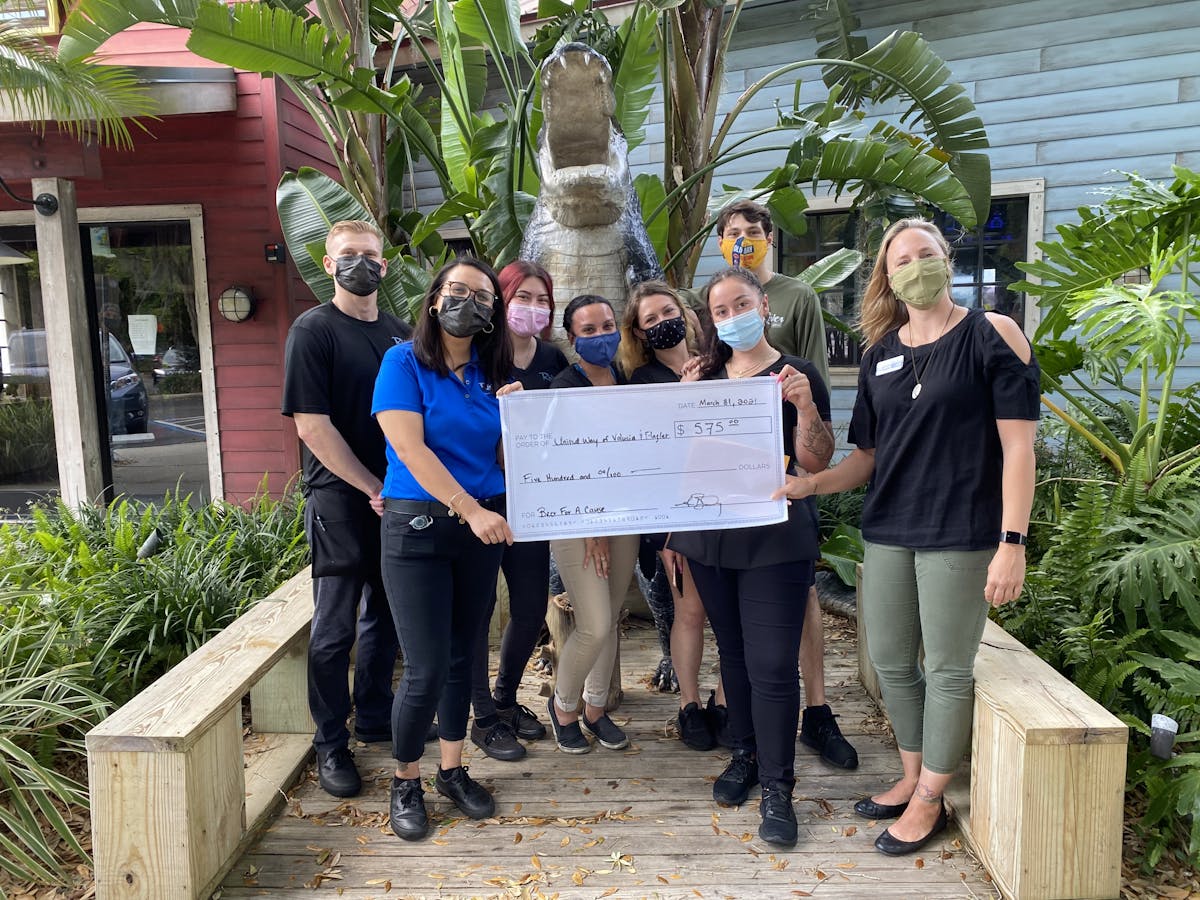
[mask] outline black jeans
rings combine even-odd
[[[472,667],[482,621],[494,604],[496,578],[505,545],[484,545],[467,526],[453,516],[435,516],[426,529],[413,528],[413,515],[386,511],[382,522],[382,558],[383,578],[404,661],[403,673],[392,708],[393,755],[400,763],[412,763],[422,756],[426,733],[436,711],[441,739],[455,741],[464,739],[470,703]]]
[[[348,683],[351,650],[357,637],[358,647],[354,672],[353,702],[356,712],[356,734],[373,741],[389,734],[393,699],[392,678],[397,656],[398,643],[379,569],[378,552],[371,558],[373,540],[357,547],[362,556],[350,566],[335,563],[333,567],[354,570],[313,578],[314,607],[307,661],[309,707],[315,723],[314,748],[323,753],[348,745],[349,735],[346,722],[351,709],[351,695]],[[353,534],[368,527],[377,532],[378,520],[364,495],[358,504],[351,495],[331,495],[314,490],[306,502],[306,526],[311,542],[314,529],[320,532],[313,547],[314,557],[325,552],[330,537],[339,538],[344,528]]]
[[[490,689],[488,673],[490,613],[484,618],[476,652],[473,672],[472,703],[476,720],[494,715],[498,706],[509,708],[516,704],[516,694],[524,671],[545,621],[549,594],[549,544],[546,540],[516,543],[505,548],[501,565],[509,592],[510,619],[505,628],[501,643],[499,666],[494,693]]]
[[[749,569],[712,568],[693,561],[688,564],[718,644],[722,679],[727,700],[731,738],[734,748],[757,751],[761,784],[791,792],[795,785],[794,762],[800,703],[798,656],[809,589],[814,579],[813,561],[800,561]]]

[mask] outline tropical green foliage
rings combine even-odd
[[[33,509],[29,523],[0,525],[0,769],[0,876],[45,885],[63,882],[63,852],[87,859],[67,821],[87,809],[87,792],[82,780],[82,734],[103,716],[135,694],[297,571],[308,560],[300,505],[295,498],[280,502],[261,497],[244,507],[224,503],[193,509],[186,496],[170,495],[155,506],[120,500],[106,509],[88,507],[74,511],[61,504]]]
[[[1156,184],[1134,175],[1096,210],[1081,210],[1081,223],[1059,226],[1060,241],[1041,244],[1044,261],[1021,265],[1043,283],[1019,285],[1039,297],[1044,313],[1037,351],[1044,370],[1044,403],[1058,418],[1043,424],[1030,550],[1031,569],[1024,599],[1000,611],[1003,625],[1131,726],[1128,786],[1146,810],[1138,824],[1147,854],[1141,863],[1150,870],[1168,855],[1184,865],[1200,864],[1200,641],[1200,429],[1200,389],[1175,387],[1175,377],[1200,315],[1194,266],[1200,249],[1200,178],[1178,167],[1172,184]],[[1179,721],[1178,755],[1167,761],[1148,754],[1149,720],[1159,712]],[[1123,284],[1124,275],[1144,272],[1145,283]]]
[[[16,479],[34,479],[56,472],[55,437],[52,405],[49,399],[26,400],[3,397],[0,401],[0,478],[11,482]]]
[[[750,154],[771,152],[786,160],[749,192],[765,198],[783,229],[804,230],[804,186],[851,190],[859,199],[885,191],[906,191],[945,208],[968,226],[987,205],[990,185],[982,126],[963,90],[919,35],[899,32],[870,50],[860,38],[824,43],[820,57],[780,68],[749,88],[716,128],[716,107],[724,61],[743,3],[729,9],[698,0],[641,2],[617,28],[585,0],[544,0],[539,13],[547,19],[527,47],[521,36],[518,5],[506,0],[430,0],[408,15],[395,0],[371,0],[360,5],[269,0],[227,6],[214,0],[135,0],[118,8],[108,0],[79,0],[67,22],[61,53],[69,60],[91,52],[107,37],[139,21],[167,22],[191,29],[188,47],[207,58],[253,71],[275,73],[292,88],[320,126],[336,160],[344,190],[314,169],[286,175],[279,191],[280,214],[291,253],[319,299],[330,297],[333,287],[319,266],[319,246],[330,221],[347,216],[373,218],[385,232],[391,265],[383,287],[385,307],[403,312],[401,297],[415,298],[445,251],[437,229],[459,222],[478,255],[501,265],[516,257],[538,186],[535,140],[540,126],[537,67],[562,42],[581,39],[605,55],[612,66],[617,97],[616,117],[632,148],[642,140],[653,88],[663,78],[667,120],[664,177],[639,176],[637,187],[653,240],[675,282],[688,285],[711,224],[707,203],[717,169]],[[827,102],[781,112],[777,125],[735,142],[729,135],[740,113],[765,86],[804,66],[823,70],[831,86]],[[920,133],[909,134],[896,125],[865,125],[870,104],[899,97]],[[855,25],[842,3],[812,3],[814,29]],[[435,207],[418,197],[415,174],[419,162],[432,170],[443,200]],[[396,68],[402,51],[420,56],[433,86],[418,86]],[[784,142],[776,146],[746,146],[756,137],[778,133]]]
[[[41,37],[21,27],[17,21],[5,17],[22,9],[22,0],[0,0],[0,88],[17,109],[24,111],[32,127],[40,131],[51,121],[74,137],[95,136],[103,143],[126,148],[132,146],[132,138],[123,117],[149,115],[154,105],[133,72],[124,67],[100,65],[85,58],[59,59]]]

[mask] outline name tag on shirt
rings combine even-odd
[[[878,376],[892,373],[901,369],[905,360],[902,354],[894,357],[880,361],[875,368],[875,375]]]

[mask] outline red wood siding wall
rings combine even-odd
[[[134,152],[101,151],[102,178],[76,181],[79,206],[116,206],[197,203],[203,207],[207,271],[225,498],[241,501],[257,491],[265,476],[272,494],[283,493],[300,469],[299,444],[291,421],[280,414],[284,345],[291,320],[315,301],[289,259],[287,266],[265,262],[263,245],[283,241],[275,206],[275,188],[285,168],[311,164],[336,174],[323,140],[298,101],[272,79],[249,73],[237,74],[238,110],[230,113],[167,117],[147,125],[152,135],[136,133]],[[214,65],[185,50],[186,33],[168,26],[139,26],[113,38],[101,50],[106,61],[134,65],[194,67]],[[215,297],[234,283],[252,288],[258,304],[253,319],[239,324],[227,322],[216,312]],[[13,184],[18,193],[28,190],[28,182]]]

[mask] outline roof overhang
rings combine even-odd
[[[133,66],[129,68],[144,87],[153,103],[153,114],[159,117],[236,111],[237,105],[236,71],[228,67],[147,67]],[[0,123],[33,122],[28,112],[9,100],[4,91],[0,89]]]

